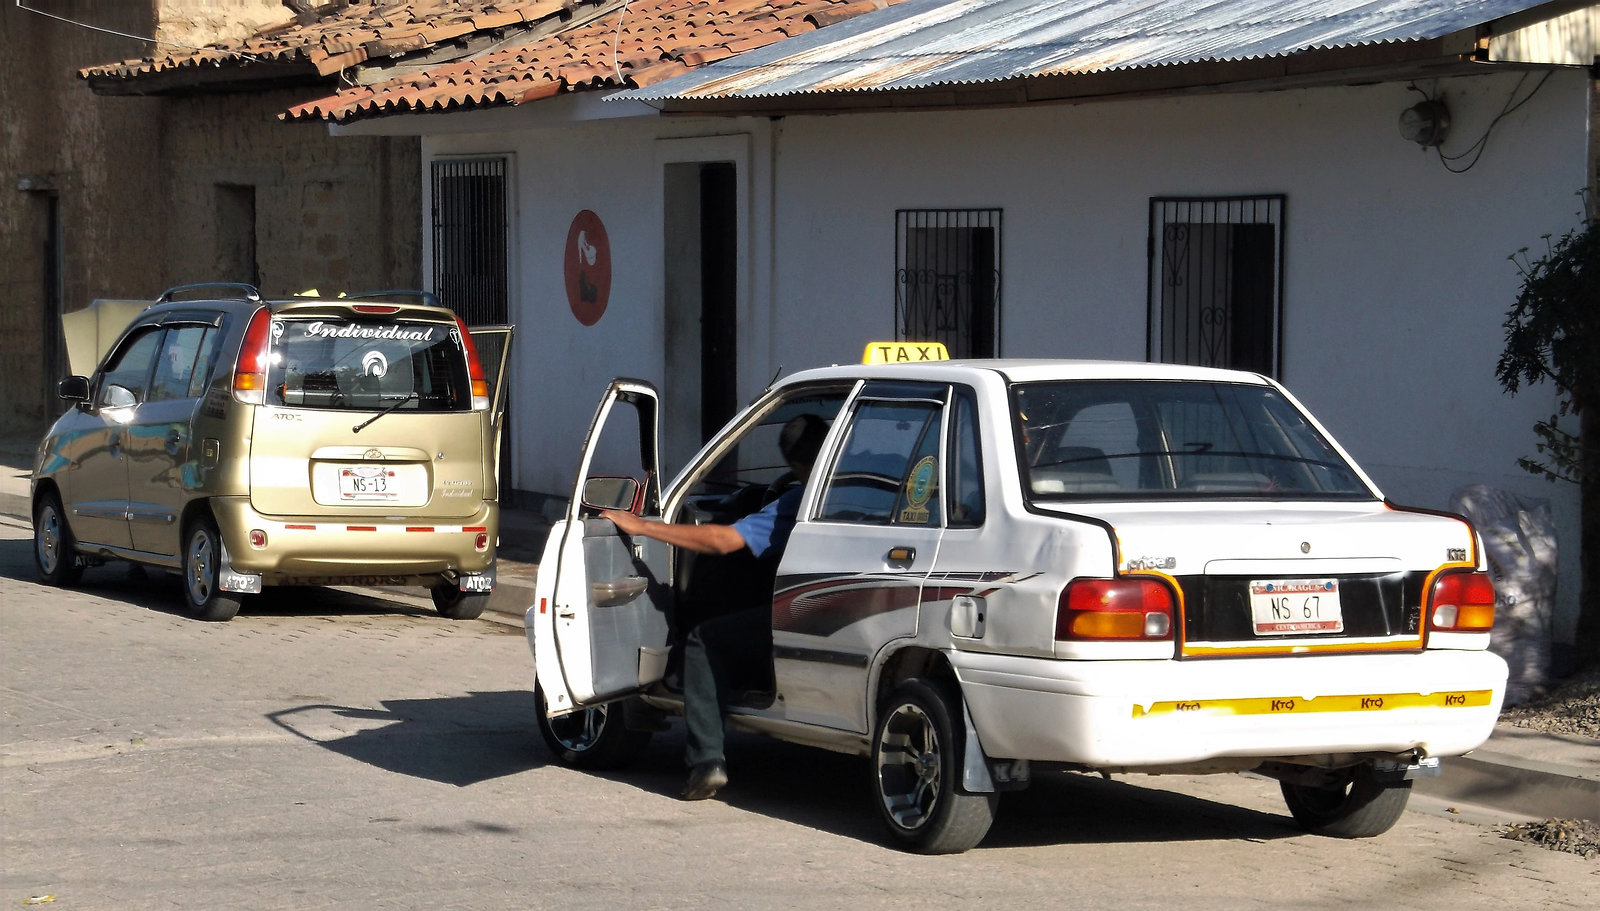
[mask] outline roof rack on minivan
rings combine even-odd
[[[229,289],[233,292],[224,299],[261,301],[260,292],[252,285],[245,283],[217,282],[206,282],[175,286],[167,289],[158,298],[157,303],[165,303],[178,299],[177,295],[185,294],[203,289]],[[184,298],[186,300],[207,299],[211,295],[198,295]]]
[[[435,307],[440,306],[437,296],[431,292],[420,290],[396,290],[370,291],[350,294],[346,294],[343,299],[347,300],[366,299],[386,299],[398,297],[415,297],[420,298],[423,305]]]

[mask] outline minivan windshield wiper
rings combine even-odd
[[[380,418],[396,410],[406,403],[417,397],[417,392],[413,390],[376,414],[364,421],[352,427],[352,432],[357,433]]]

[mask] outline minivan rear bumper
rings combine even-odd
[[[310,584],[402,583],[449,573],[481,573],[493,568],[498,537],[498,503],[484,500],[473,516],[445,520],[451,525],[413,517],[378,517],[350,516],[334,522],[324,517],[265,516],[251,507],[248,497],[224,497],[211,500],[211,506],[235,572],[261,575],[265,584],[305,583]],[[250,544],[253,530],[265,534],[262,547]],[[481,535],[487,544],[480,550],[476,544]]]

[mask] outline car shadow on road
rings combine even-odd
[[[295,735],[351,759],[395,773],[461,787],[520,773],[546,764],[547,758],[536,733],[534,695],[528,690],[473,692],[461,697],[386,700],[380,709],[311,703],[267,714],[268,720]]]
[[[1003,794],[994,825],[978,849],[1073,844],[1168,842],[1224,840],[1275,840],[1303,835],[1286,814],[1281,816],[1153,787],[1141,787],[1138,776],[1126,781],[1072,773],[1044,773],[1024,791]],[[730,784],[713,798],[735,808],[865,842],[884,844],[891,840],[877,813],[867,759],[778,741],[754,735],[729,732],[728,741]],[[654,793],[676,797],[684,779],[680,727],[658,736],[636,766],[603,776]]]
[[[240,613],[245,616],[285,617],[399,615],[437,617],[436,612],[398,601],[347,590],[304,586],[268,587],[262,594],[245,596]],[[181,617],[184,613],[184,597],[178,575],[167,571],[114,561],[86,568],[75,588],[102,597]],[[38,575],[32,559],[32,539],[0,541],[0,576],[26,582],[38,583]]]

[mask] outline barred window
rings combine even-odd
[[[1001,209],[958,210],[911,209],[896,212],[896,340],[943,342],[953,358],[999,356]]]
[[[1284,196],[1187,199],[1153,198],[1150,205],[1150,278],[1147,358],[1152,361],[1243,369],[1276,377],[1281,367],[1280,323],[1282,286]]]

